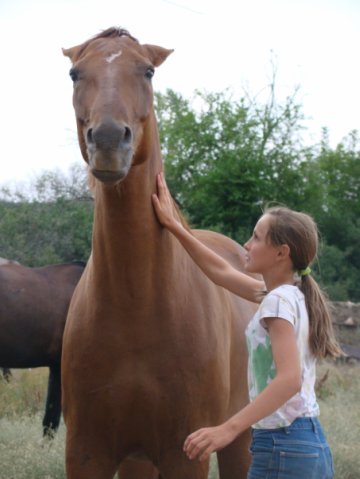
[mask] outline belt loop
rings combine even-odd
[[[312,417],[310,417],[310,420],[312,424],[313,430],[313,432],[317,433],[317,427],[316,420]]]

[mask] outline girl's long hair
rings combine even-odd
[[[313,218],[307,214],[294,211],[285,207],[271,207],[266,209],[264,213],[270,217],[268,237],[273,245],[287,244],[290,249],[290,255],[297,278],[296,283],[304,295],[309,318],[309,340],[310,348],[315,357],[320,358],[330,357],[334,358],[343,354],[335,338],[328,299],[312,276],[308,274],[302,276],[297,273],[310,266],[316,257],[318,248],[318,230]]]

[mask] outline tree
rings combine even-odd
[[[1,256],[18,261],[28,266],[37,266],[77,260],[87,261],[90,252],[93,211],[93,202],[90,194],[86,187],[86,174],[74,167],[68,176],[55,172],[45,172],[36,179],[30,190],[29,197],[25,197],[21,187],[15,191],[2,190],[0,205],[0,248]]]
[[[225,233],[240,241],[245,241],[265,205],[268,201],[286,202],[291,206],[302,198],[305,185],[299,166],[306,160],[307,150],[299,145],[302,115],[294,96],[289,97],[283,106],[276,104],[273,86],[266,106],[260,106],[243,98],[236,102],[225,93],[209,94],[196,93],[193,99],[194,107],[184,98],[170,90],[164,95],[157,94],[157,109],[160,126],[160,134],[169,186],[175,197],[189,217],[190,221],[198,227],[208,227]]]
[[[325,242],[324,251],[321,258],[322,265],[326,273],[323,277],[326,285],[334,299],[346,299],[351,298],[356,301],[360,301],[360,292],[358,286],[360,279],[360,160],[359,138],[356,131],[351,132],[335,149],[331,149],[328,143],[327,134],[325,129],[320,151],[317,158],[317,184],[312,186],[322,192],[322,198],[316,209],[316,216]]]
[[[360,207],[359,188],[359,143],[357,133],[353,132],[333,150],[329,146],[326,128],[321,144],[305,146],[301,136],[303,115],[296,101],[296,90],[281,106],[275,100],[275,87],[271,85],[268,101],[261,105],[249,98],[236,101],[225,93],[207,94],[196,92],[191,101],[170,90],[156,97],[162,147],[165,160],[167,180],[171,191],[185,213],[193,227],[206,228],[219,231],[242,243],[247,239],[264,206],[268,203],[282,204],[311,214],[318,223],[322,239],[322,247],[313,272],[334,300],[360,300],[360,294],[357,285],[360,279],[359,230]]]

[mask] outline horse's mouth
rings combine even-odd
[[[100,181],[106,184],[114,184],[120,181],[126,176],[126,172],[120,171],[111,171],[105,170],[91,169],[91,172],[95,178],[96,178]]]

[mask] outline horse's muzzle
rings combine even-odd
[[[119,125],[112,121],[104,122],[95,128],[88,128],[86,135],[86,140],[89,165],[92,173],[96,178],[105,183],[115,183],[122,180],[127,174],[130,168],[133,154],[133,135],[130,128],[125,125]]]
[[[121,172],[117,172],[102,170],[90,169],[92,170],[90,170],[94,177],[96,178],[103,183],[111,185],[111,184],[115,184],[125,178],[126,174],[126,173]]]

